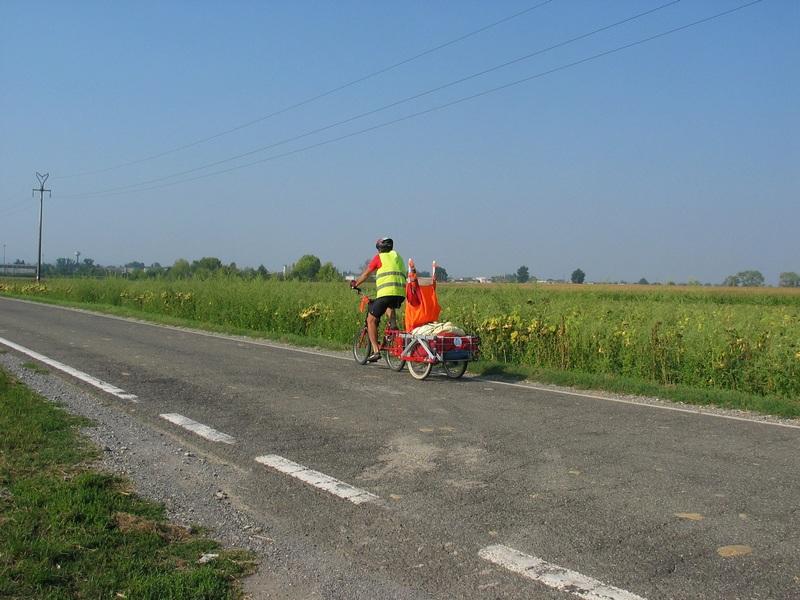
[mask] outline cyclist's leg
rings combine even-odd
[[[398,329],[397,316],[397,312],[403,302],[404,298],[400,296],[396,297],[391,297],[391,301],[387,308],[386,312],[388,321],[388,327],[394,329]]]
[[[368,332],[372,346],[373,356],[380,352],[380,345],[378,342],[378,326],[381,318],[386,311],[389,305],[389,301],[387,297],[383,297],[375,300],[370,307],[367,319]]]
[[[368,314],[367,319],[367,327],[368,335],[371,345],[373,354],[380,351],[379,350],[380,347],[377,340],[377,331],[379,320],[373,314]]]

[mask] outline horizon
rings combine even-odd
[[[446,266],[437,264],[437,268],[445,268],[449,282],[471,282],[490,283],[502,283],[523,284],[532,283],[582,285],[643,285],[687,287],[716,287],[727,288],[770,287],[788,289],[793,287],[780,286],[780,277],[773,283],[766,276],[762,285],[729,285],[724,282],[705,281],[690,279],[684,281],[664,280],[651,280],[644,275],[636,280],[614,279],[594,280],[584,273],[586,280],[582,283],[571,282],[572,273],[564,278],[540,277],[533,273],[529,273],[529,279],[524,282],[519,282],[504,278],[516,277],[516,270],[512,271],[487,274],[467,274],[453,275]],[[91,257],[85,257],[78,264],[78,268],[85,265],[84,260],[89,259],[93,261],[92,266],[106,270],[141,269],[135,265],[142,264],[145,272],[154,268],[168,270],[174,266],[177,261],[184,260],[191,264],[206,258],[220,259],[214,256],[205,256],[192,259],[181,257],[169,265],[156,261],[147,265],[139,260],[132,260],[117,264],[98,261]],[[271,276],[282,274],[284,266],[289,273],[296,262],[271,268],[262,263],[255,265],[241,265],[235,262],[227,263],[221,261],[222,267],[235,266],[240,273],[250,270],[256,271],[263,266]],[[363,268],[342,268],[334,264],[337,271],[345,278],[360,274]],[[75,264],[75,259],[68,257],[59,257],[54,261],[42,260],[42,265],[57,268],[57,260],[65,260],[67,268]],[[21,264],[9,260],[5,263],[0,263],[0,267],[6,266],[11,267],[17,266],[36,267],[37,261],[29,262],[25,261]],[[47,276],[50,278],[77,274],[73,272]],[[737,276],[749,270],[743,270],[729,275]],[[317,257],[323,264],[330,262],[321,257]],[[422,268],[419,273],[430,273],[430,271]],[[781,272],[791,274],[798,274],[794,272]]]

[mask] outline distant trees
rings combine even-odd
[[[742,286],[747,287],[759,287],[764,285],[765,279],[762,273],[756,270],[749,270],[738,273]]]
[[[730,276],[726,277],[722,284],[723,286],[734,287],[759,287],[764,285],[765,280],[763,275],[760,271],[754,270],[746,270]]]
[[[309,281],[314,280],[321,267],[321,262],[319,258],[313,255],[304,255],[295,263],[291,271],[291,278]]]
[[[779,276],[779,287],[800,287],[800,276],[795,272],[782,272]]]
[[[320,268],[316,275],[316,279],[320,281],[341,281],[343,278],[341,274],[335,267],[332,262],[325,262]]]
[[[249,280],[255,279],[282,278],[282,273],[271,274],[266,267],[262,264],[255,269],[251,267],[239,268],[234,261],[226,265],[217,257],[204,257],[191,263],[184,259],[179,259],[170,267],[166,269],[162,268],[156,263],[145,271],[147,277],[163,277],[169,279],[236,277]],[[340,281],[344,278],[331,262],[321,263],[320,259],[314,255],[308,254],[301,257],[291,268],[287,274],[287,278],[305,281]]]
[[[518,268],[517,272],[516,277],[518,283],[526,283],[530,278],[528,266],[523,265]]]
[[[162,276],[168,271],[157,262],[153,262],[147,269],[147,275],[150,277],[157,278]]]
[[[192,276],[202,279],[206,279],[212,276],[216,272],[222,269],[223,265],[221,259],[214,257],[204,257],[200,259],[193,261],[191,265],[191,272]]]
[[[62,257],[57,259],[55,265],[51,264],[42,264],[42,272],[48,276],[100,276],[105,274],[106,270],[102,267],[95,265],[95,261],[90,258],[85,258],[80,262],[74,259]],[[19,264],[24,264],[21,260]]]
[[[186,259],[177,259],[169,271],[169,277],[176,279],[185,279],[191,277],[191,266]]]
[[[490,276],[490,280],[494,283],[512,283],[517,282],[517,275],[514,273],[506,273],[508,274]]]
[[[649,281],[646,278],[642,277],[637,283],[640,285],[649,285]]]
[[[585,273],[579,268],[572,272],[571,277],[571,282],[575,284],[583,284],[585,280]]]
[[[436,279],[441,282],[445,282],[449,280],[449,276],[446,269],[438,264],[436,267]],[[422,270],[417,270],[418,277],[423,278],[429,278],[432,276],[430,271]]]

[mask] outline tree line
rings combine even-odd
[[[178,259],[170,266],[164,266],[157,262],[147,265],[140,261],[132,261],[119,266],[104,266],[97,264],[92,258],[86,258],[79,262],[68,258],[60,258],[53,264],[42,264],[42,272],[44,276],[57,277],[71,276],[84,277],[95,277],[118,276],[130,279],[203,279],[222,276],[237,277],[245,279],[292,279],[310,281],[343,281],[344,275],[330,262],[323,262],[315,255],[304,255],[284,271],[271,272],[262,264],[256,268],[250,267],[240,268],[233,262],[226,264],[216,257],[205,257],[191,261],[182,258]]]
[[[728,276],[721,285],[733,287],[759,287],[765,285],[765,279],[762,273],[756,270],[746,270],[733,275]],[[800,275],[795,272],[787,272],[779,273],[779,287],[786,287],[793,288],[800,287]]]
[[[765,278],[759,270],[745,270],[725,278],[721,285],[728,287],[760,287],[765,285]],[[527,265],[522,265],[517,270],[516,274],[511,274],[490,278],[495,281],[525,283],[532,279]],[[778,287],[800,288],[800,276],[797,272],[786,271],[779,274]],[[572,272],[570,279],[572,284],[583,284],[586,276],[582,269],[578,268]],[[650,285],[649,281],[643,277],[636,283],[642,285]],[[686,285],[702,285],[698,280],[690,279]],[[675,285],[672,281],[667,285]],[[628,283],[623,281],[621,283]]]
[[[69,276],[92,277],[120,276],[132,279],[183,279],[196,278],[203,279],[215,276],[231,276],[246,279],[286,279],[306,281],[342,281],[349,275],[359,274],[339,271],[330,261],[324,263],[315,255],[306,253],[284,271],[270,272],[263,264],[256,268],[249,267],[239,268],[234,261],[226,265],[217,257],[204,257],[198,260],[177,259],[172,266],[163,266],[157,261],[148,266],[139,261],[132,261],[120,266],[101,266],[90,257],[79,261],[67,258],[58,258],[54,264],[42,264],[42,276]],[[765,285],[765,278],[759,270],[744,270],[726,277],[720,285],[728,287],[761,287]],[[491,276],[490,281],[504,283],[525,283],[536,279],[525,264],[514,273]],[[778,287],[800,288],[800,274],[791,270],[779,273]],[[585,282],[586,273],[578,267],[571,274],[570,283],[581,284]],[[446,282],[449,278],[445,268],[437,265],[436,270],[437,281]],[[643,285],[651,285],[645,277],[635,283]],[[691,279],[686,285],[703,285],[699,281]],[[420,277],[430,277],[430,272],[419,270]],[[13,264],[22,265],[24,261],[16,260]]]

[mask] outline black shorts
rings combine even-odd
[[[388,308],[399,309],[405,298],[402,296],[384,296],[373,300],[368,312],[379,320],[381,318]]]

